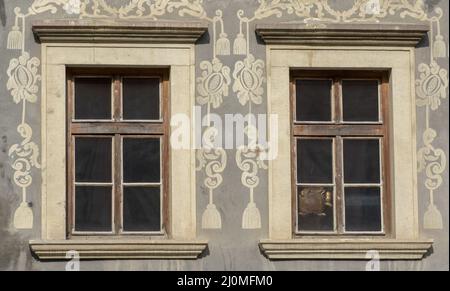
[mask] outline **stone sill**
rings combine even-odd
[[[380,260],[422,260],[432,246],[434,240],[407,240],[385,239],[295,239],[291,240],[260,240],[260,248],[263,254],[270,260],[313,260],[317,259],[338,260],[369,260],[366,256],[368,251],[379,251]]]
[[[118,239],[114,240],[83,240],[29,241],[31,252],[36,255],[39,260],[67,260],[66,255],[69,251],[77,251],[80,255],[81,260],[125,259],[187,259],[194,260],[199,258],[208,245],[207,241],[149,240],[127,240]]]

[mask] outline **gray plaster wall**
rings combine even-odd
[[[22,142],[24,138],[16,131],[22,119],[22,105],[14,102],[12,92],[7,87],[8,78],[7,71],[11,61],[26,53],[33,57],[40,58],[40,45],[36,43],[29,24],[35,19],[64,18],[78,18],[83,16],[64,9],[65,0],[0,0],[0,270],[64,270],[66,262],[41,262],[32,257],[28,244],[29,239],[40,239],[41,180],[39,167],[32,166],[29,173],[32,183],[26,187],[27,197],[33,211],[34,223],[31,229],[15,229],[13,222],[14,214],[22,199],[22,190],[16,182],[13,168],[16,158],[8,152],[11,147]],[[201,229],[201,216],[208,202],[208,189],[203,182],[206,177],[204,169],[197,171],[197,209],[198,237],[209,240],[209,252],[197,261],[177,261],[153,260],[131,261],[98,261],[82,262],[81,270],[365,270],[365,261],[270,261],[261,254],[258,245],[259,239],[268,237],[268,206],[267,171],[263,169],[258,170],[259,184],[255,190],[255,197],[262,219],[261,229],[247,230],[241,228],[242,214],[248,202],[248,189],[241,182],[242,171],[236,165],[236,150],[227,150],[227,165],[222,173],[223,181],[214,192],[214,201],[222,217],[222,228],[217,230]],[[243,17],[256,18],[249,22],[250,54],[265,64],[265,45],[255,36],[255,26],[258,22],[289,21],[304,21],[314,17],[318,21],[348,22],[356,24],[364,18],[356,12],[344,19],[340,13],[358,5],[356,0],[303,1],[299,0],[266,1],[248,0],[174,0],[169,2],[193,3],[202,8],[207,18],[213,18],[218,10],[223,13],[224,30],[231,45],[231,55],[217,55],[220,61],[231,70],[228,96],[224,96],[222,104],[211,111],[222,116],[227,113],[248,113],[248,106],[242,106],[232,89],[234,80],[232,76],[236,64],[247,56],[233,54],[233,42],[239,32],[238,10],[243,10]],[[388,3],[393,12],[370,20],[379,22],[412,23],[432,22],[434,27],[439,26],[446,45],[445,57],[430,56],[430,39],[423,41],[417,50],[417,86],[421,86],[419,71],[421,64],[427,66],[436,63],[443,73],[442,82],[436,90],[444,93],[431,96],[418,96],[417,98],[431,98],[439,104],[430,109],[427,118],[425,106],[417,106],[417,150],[425,147],[422,137],[428,127],[437,133],[429,149],[438,150],[442,159],[448,162],[448,76],[448,20],[449,2],[444,0],[400,0],[381,0]],[[449,270],[448,212],[448,167],[440,162],[441,170],[429,173],[425,170],[418,171],[420,234],[422,238],[433,238],[435,242],[432,252],[422,261],[389,261],[381,263],[381,270]],[[442,178],[442,182],[434,191],[434,201],[443,219],[443,225],[434,230],[424,226],[423,217],[430,203],[429,190],[425,182],[430,179],[436,181],[436,175]],[[27,14],[34,7],[55,8],[35,11],[26,17],[23,50],[7,49],[8,35],[13,28],[17,12]],[[24,118],[32,130],[32,140],[40,150],[40,90],[36,102],[28,102]],[[196,48],[197,77],[203,72],[200,63],[213,61],[213,28],[211,24],[209,31],[199,42]],[[177,9],[170,11],[166,9],[156,19],[198,19],[199,15],[183,14]],[[262,83],[263,93],[261,102],[252,106],[252,113],[266,113],[266,83]],[[313,8],[310,13],[296,9],[295,3],[311,2]],[[111,7],[116,8],[127,4],[132,1],[104,0]],[[261,14],[262,4],[273,4],[272,8]],[[104,14],[111,18],[124,16]],[[324,8],[323,14],[317,13],[319,8]],[[321,2],[327,3],[326,10]],[[430,35],[432,41],[436,35]]]

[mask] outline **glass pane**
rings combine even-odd
[[[112,78],[75,78],[75,119],[88,120],[111,120],[111,106],[112,84]]]
[[[75,230],[80,231],[99,232],[112,230],[112,187],[105,187],[97,186],[99,187],[87,186],[76,186],[75,201]]]
[[[346,231],[381,231],[381,209],[380,188],[345,188],[345,227]]]
[[[85,138],[77,137],[75,140],[75,182],[112,182],[111,163],[112,157],[112,138]]]
[[[329,187],[298,187],[298,231],[334,231],[333,188]]]
[[[124,231],[161,231],[161,212],[160,187],[124,187],[123,208],[123,225]]]
[[[152,138],[123,138],[123,174],[125,183],[156,183],[160,182],[160,139]]]
[[[332,84],[331,80],[296,80],[296,121],[331,121],[332,115],[331,96]]]
[[[368,122],[374,122],[379,121],[379,103],[378,96],[379,98],[378,80],[345,80],[342,82],[343,100],[343,120],[353,122],[363,121]]]
[[[160,120],[160,78],[123,78],[123,118],[126,120]]]
[[[297,179],[298,183],[328,184],[333,183],[333,166],[332,139],[297,139]]]
[[[344,149],[344,183],[351,183],[361,184],[368,183],[380,183],[380,154],[379,139],[370,139],[366,140],[362,139],[344,139],[343,143]]]

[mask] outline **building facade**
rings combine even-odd
[[[449,270],[448,257],[448,0],[157,0],[0,0],[0,270],[65,270],[70,262],[81,260],[81,270],[393,270]]]

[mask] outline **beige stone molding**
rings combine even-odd
[[[264,40],[266,44],[288,44],[311,45],[335,45],[358,46],[389,46],[416,47],[430,29],[429,25],[421,24],[370,24],[364,23],[356,24],[340,24],[336,23],[330,24],[322,23],[314,25],[302,23],[264,23],[256,25],[256,33]]]
[[[82,257],[99,259],[104,258],[185,258],[192,259],[197,257],[206,246],[206,242],[197,240],[196,223],[196,194],[195,149],[170,148],[168,222],[167,227],[171,231],[167,234],[168,240],[154,240],[129,241],[129,237],[108,238],[111,242],[105,239],[93,241],[67,240],[67,235],[71,230],[67,228],[67,167],[66,163],[67,147],[67,133],[65,124],[67,120],[66,87],[66,68],[75,66],[80,67],[165,67],[170,69],[170,79],[169,86],[171,94],[170,111],[172,115],[182,115],[194,120],[195,88],[195,44],[163,44],[71,43],[45,43],[41,45],[42,59],[42,92],[41,103],[42,177],[41,242],[31,241],[31,248],[38,258],[61,258],[67,250],[80,250]],[[193,140],[194,133],[192,132],[189,140]]]
[[[421,260],[427,253],[433,244],[433,240],[406,240],[384,239],[295,239],[291,240],[260,240],[260,249],[266,257],[272,260],[324,259],[351,260],[368,260],[367,253],[371,251],[378,251],[380,260]]]
[[[194,43],[207,31],[208,27],[207,22],[197,21],[138,21],[108,20],[103,19],[99,20],[40,20],[33,23],[32,29],[37,41],[42,43],[55,42],[72,42],[77,43],[81,42],[98,43],[108,42],[127,43]]]
[[[406,47],[305,46],[295,45],[267,45],[268,114],[278,116],[278,131],[269,130],[269,136],[278,142],[278,157],[269,162],[268,184],[269,194],[269,241],[261,241],[261,247],[266,256],[272,259],[364,259],[367,251],[378,250],[382,259],[401,259],[416,260],[421,259],[432,244],[432,240],[426,240],[420,234],[416,167],[417,163],[416,136],[415,49]],[[390,211],[392,222],[390,236],[356,237],[333,241],[330,237],[311,240],[295,238],[292,234],[295,227],[292,218],[292,208],[291,169],[291,122],[289,113],[290,72],[292,68],[352,70],[359,69],[368,69],[389,70],[391,75],[390,90],[390,120],[389,124],[391,164],[387,165],[393,178],[390,183],[392,208],[384,211]]]
[[[31,241],[29,242],[32,253],[36,255],[39,260],[59,260],[68,259],[67,254],[71,251],[78,251],[81,260],[94,259],[193,259],[197,259],[207,247],[207,241],[202,241],[198,240],[190,241],[162,240],[132,240],[117,239],[113,240],[62,240],[40,241]]]

